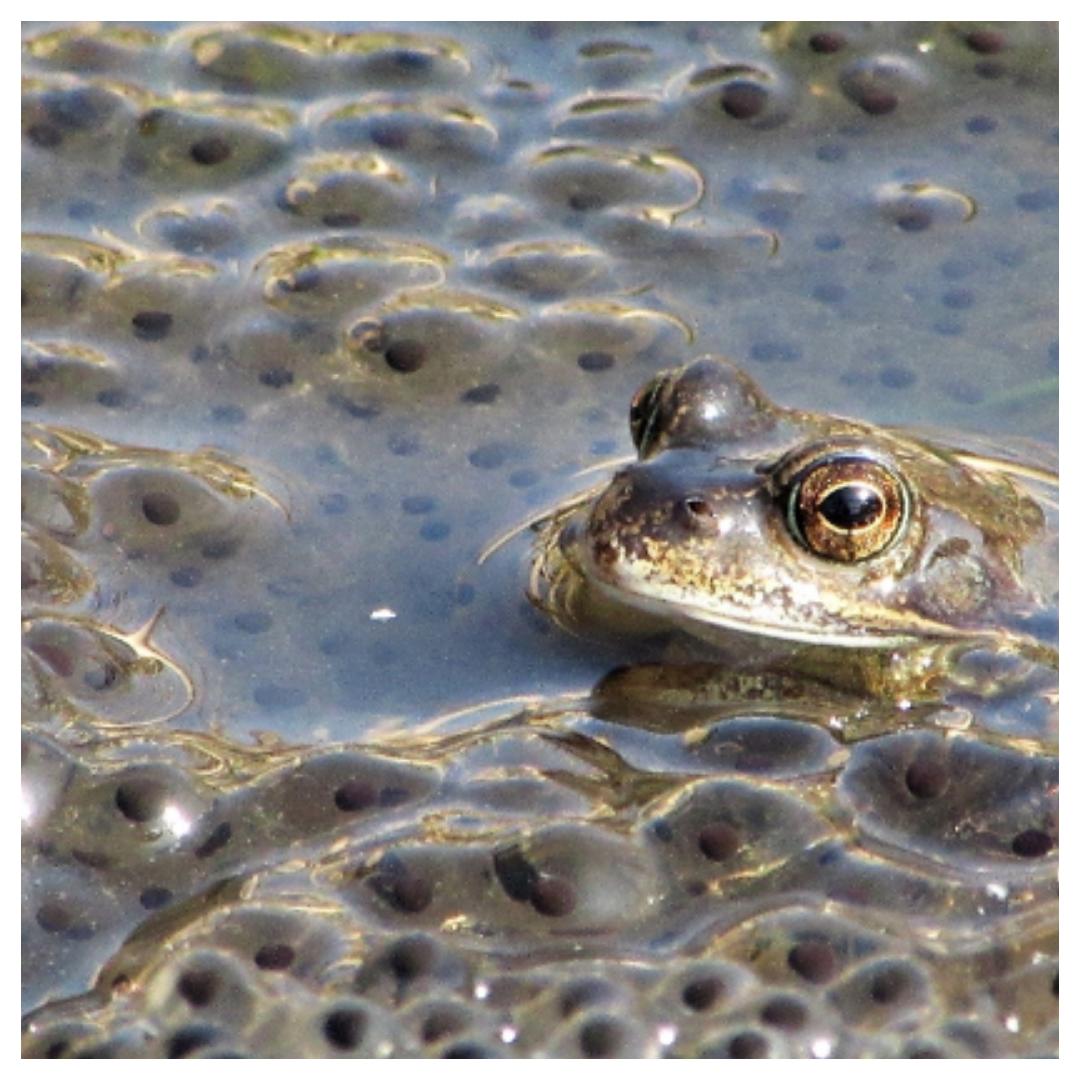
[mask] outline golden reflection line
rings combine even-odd
[[[1001,459],[963,451],[955,451],[954,456],[962,462],[984,472],[999,473],[1031,479],[1056,488],[1059,486],[1059,477],[1057,473],[1042,469],[1036,466],[1030,466]]]
[[[572,474],[573,478],[577,478],[597,472],[620,467],[627,464],[635,462],[637,458],[635,454],[628,454],[613,458],[607,459],[592,464],[583,468]]]
[[[602,485],[598,485],[576,496],[570,501],[554,505],[537,512],[498,535],[481,550],[476,559],[476,565],[482,565],[495,553],[519,535],[567,510],[580,506],[600,492]]]
[[[422,732],[435,726],[442,726],[449,722],[474,714],[482,714],[489,711],[512,707],[525,709],[544,701],[543,695],[531,694],[533,695],[514,695],[449,710],[428,718],[416,727],[411,728],[409,733],[410,737],[417,733]],[[495,717],[496,720],[503,720],[507,717]]]
[[[164,717],[159,719],[159,723],[174,719],[196,704],[197,690],[193,680],[179,663],[151,642],[151,638],[167,608],[162,604],[145,623],[128,633],[116,632],[116,636],[130,646],[137,656],[155,659],[167,669],[172,670],[180,680],[187,699],[181,707]]]

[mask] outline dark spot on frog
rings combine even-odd
[[[977,135],[989,134],[997,129],[997,121],[990,117],[979,115],[970,118],[965,124],[965,128],[970,134]]]

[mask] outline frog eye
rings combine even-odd
[[[631,402],[629,414],[629,423],[632,440],[641,458],[646,458],[655,435],[659,416],[660,396],[665,384],[668,380],[667,373],[662,373],[643,385],[635,394]]]
[[[835,561],[853,562],[869,558],[886,550],[906,525],[909,513],[909,499],[905,485],[893,470],[877,460],[860,456],[830,456],[813,461],[797,475],[789,489],[787,508],[788,529],[812,553]]]

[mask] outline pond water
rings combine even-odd
[[[560,632],[527,602],[528,530],[482,558],[493,541],[605,475],[632,450],[626,418],[632,393],[655,372],[708,352],[733,358],[779,403],[886,423],[969,431],[995,442],[1057,442],[1057,37],[1055,24],[30,25],[23,28],[24,799],[25,1054],[432,1053],[803,1055],[1056,1052],[1055,867],[972,841],[970,874],[944,869],[940,837],[962,792],[900,826],[883,778],[942,734],[906,731],[845,748],[808,715],[729,716],[725,732],[760,768],[672,732],[612,733],[598,717],[476,736],[522,708],[585,692],[626,655]],[[1030,700],[998,723],[1001,740],[952,739],[948,761],[978,771],[977,835],[1031,831],[1056,836],[1056,754]],[[654,827],[703,829],[721,811],[758,838],[717,878],[692,865],[701,852],[657,853]],[[930,935],[947,910],[967,920],[988,909],[1008,918],[990,956],[965,921],[962,946],[927,957],[911,947],[904,924],[914,910]],[[825,902],[831,880],[851,905],[901,892],[864,919]],[[898,827],[915,854],[900,868],[882,856]],[[1026,779],[1005,795],[986,779],[1008,775],[1022,759]],[[698,894],[675,904],[671,869]]]

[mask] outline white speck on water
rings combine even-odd
[[[1000,883],[991,883],[986,886],[986,894],[995,899],[1003,901],[1007,899],[1009,894],[1008,887]]]
[[[1014,1034],[1020,1031],[1020,1022],[1018,1017],[1014,1014],[1006,1017],[1004,1023],[1007,1030]]]
[[[826,1038],[819,1038],[814,1040],[811,1046],[811,1052],[814,1057],[819,1059],[829,1057],[832,1049],[832,1043]]]
[[[382,622],[391,620],[396,618],[397,614],[393,609],[386,607],[381,607],[372,611],[369,617],[373,621],[377,621]]]
[[[670,1046],[674,1043],[677,1035],[677,1027],[673,1024],[664,1024],[659,1027],[657,1031],[657,1037],[660,1044],[665,1047]]]

